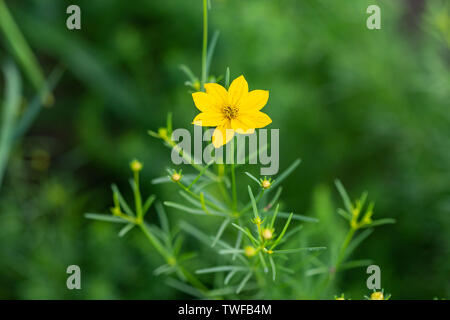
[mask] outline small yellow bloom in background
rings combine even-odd
[[[121,213],[121,211],[119,207],[112,207],[111,210],[112,214],[115,215],[120,215]]]
[[[243,75],[232,81],[228,91],[222,86],[216,83],[209,83],[205,84],[206,92],[196,92],[192,94],[195,105],[202,112],[194,118],[192,123],[196,125],[216,127],[212,139],[214,147],[218,148],[229,142],[233,137],[235,132],[242,134],[252,134],[256,128],[262,128],[273,122],[268,115],[260,111],[267,103],[269,96],[269,92],[265,90],[258,90],[248,91],[248,84]]]
[[[262,220],[258,217],[257,217],[251,221],[253,222],[253,223],[257,225],[261,225],[262,224]]]
[[[370,299],[373,300],[384,300],[384,296],[382,292],[373,292],[371,295]]]
[[[182,176],[180,176],[182,175],[176,172],[174,172],[171,177],[172,181],[176,182],[180,181]]]
[[[134,160],[130,163],[130,167],[132,171],[136,172],[141,171],[143,167],[142,163],[135,159],[136,160]]]
[[[266,190],[266,189],[270,188],[273,182],[271,178],[267,179],[266,176],[264,179],[260,179],[260,183],[262,188]]]
[[[268,189],[269,188],[271,184],[268,180],[264,180],[262,183],[262,186],[264,189]]]
[[[251,257],[255,255],[256,253],[256,251],[254,247],[250,246],[246,246],[244,250],[244,252],[247,257]]]
[[[264,229],[262,232],[262,237],[263,235],[264,239],[268,240],[272,238],[273,236],[273,234],[271,230],[269,229]]]

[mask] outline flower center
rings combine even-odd
[[[223,112],[226,118],[231,119],[237,118],[236,117],[238,112],[238,108],[233,106],[227,106],[223,108]]]

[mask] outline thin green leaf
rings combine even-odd
[[[206,72],[207,78],[209,75],[211,62],[213,57],[216,46],[220,33],[220,32],[216,30],[214,33],[209,46],[207,54],[206,65]]]
[[[347,220],[350,221],[352,220],[352,215],[348,212],[340,208],[338,208],[337,211],[337,213]]]
[[[193,296],[200,299],[204,298],[204,296],[202,292],[194,287],[191,286],[177,280],[173,278],[168,278],[166,281],[167,285],[168,285],[182,292]]]
[[[144,204],[142,210],[143,210],[143,214],[145,217],[145,215],[156,198],[156,196],[154,195],[150,195],[146,200]]]
[[[9,156],[13,135],[14,126],[21,99],[21,81],[19,72],[12,62],[7,62],[3,67],[6,85],[5,86],[5,97],[1,113],[0,145],[0,186],[1,186]],[[4,4],[0,2],[0,9]]]
[[[130,222],[119,217],[103,214],[89,213],[85,213],[85,218],[90,219],[101,221],[111,222],[116,223],[128,223]]]
[[[320,221],[316,218],[309,217],[304,215],[297,214],[293,214],[292,217],[293,220],[308,222],[316,223]],[[279,212],[278,215],[278,217],[285,218],[289,218],[290,214],[291,213],[283,212]]]
[[[291,213],[281,233],[274,243],[271,247],[270,250],[272,250],[276,247],[283,237],[289,225],[293,215],[293,213]]]
[[[168,219],[163,206],[159,200],[155,205],[156,213],[157,211],[158,216],[161,226],[162,230],[167,234],[170,235],[170,228]]]
[[[335,182],[336,187],[343,201],[347,211],[351,214],[353,210],[353,206],[349,197],[345,189],[340,180],[336,179]]]
[[[250,173],[249,172],[245,172],[245,174],[255,181],[258,185],[261,185],[260,181]]]
[[[230,219],[225,219],[220,226],[212,244],[211,243],[211,247],[213,247],[215,246],[217,242],[220,238],[228,225],[230,223]]]
[[[276,267],[273,259],[272,256],[269,256],[269,260],[272,268],[272,273],[273,277],[272,278],[274,282],[276,278]]]
[[[373,222],[367,225],[364,225],[363,228],[367,228],[371,227],[380,226],[386,224],[392,224],[396,223],[396,220],[391,218],[387,218],[383,219],[375,220]]]
[[[120,236],[118,237],[122,237],[128,233],[135,225],[136,224],[130,223],[129,224],[123,227],[120,231],[118,235]]]
[[[353,239],[347,247],[347,248],[345,251],[345,257],[346,257],[350,256],[353,251],[369,236],[373,233],[374,229],[366,229]]]
[[[273,252],[275,253],[282,254],[286,254],[297,253],[303,251],[313,252],[314,251],[325,250],[328,248],[324,247],[305,247],[305,248],[287,249],[281,250],[277,250]]]
[[[128,215],[134,216],[134,213],[130,208],[127,203],[122,196],[117,186],[118,185],[112,184],[111,188],[112,188],[113,193],[116,194],[117,197],[121,206]]]
[[[231,254],[240,253],[244,253],[244,250],[240,249],[230,248],[232,249],[225,249],[219,250],[219,254]]]
[[[181,71],[183,71],[190,80],[193,83],[200,80],[195,76],[188,66],[184,65],[180,65],[179,67]]]
[[[153,271],[153,274],[156,276],[158,276],[162,274],[167,273],[174,271],[174,267],[170,265],[166,264],[160,266]]]
[[[190,189],[202,176],[214,162],[214,160],[211,160],[207,165],[203,167],[195,179],[191,182],[187,188],[188,189]]]
[[[230,68],[228,67],[226,68],[225,79],[225,86],[228,90],[230,83]]]
[[[239,294],[242,290],[250,278],[252,274],[251,270],[243,279],[237,288],[236,293],[237,294]]]
[[[258,210],[257,207],[256,202],[251,189],[249,185],[248,187],[248,190],[250,197],[252,205],[254,215],[255,219],[259,218]]]
[[[259,251],[258,255],[262,264],[264,272],[267,273],[268,271],[268,269],[267,264],[263,255],[261,251]]]
[[[239,271],[248,270],[248,268],[239,266],[227,265],[225,266],[219,266],[210,268],[200,269],[195,271],[196,274],[215,273],[219,272],[230,271],[234,270]]]
[[[276,207],[273,215],[272,218],[270,225],[270,229],[274,227],[274,225],[276,218],[278,214],[279,208],[279,203]]]
[[[239,231],[238,232],[234,248],[236,249],[240,247],[242,240],[242,238],[243,232]],[[237,255],[237,253],[234,253],[232,257],[233,262],[236,259]]]
[[[363,267],[371,265],[373,262],[372,260],[366,259],[364,260],[356,260],[343,263],[339,266],[339,269],[340,271],[355,268]]]
[[[300,165],[301,161],[300,159],[296,159],[286,170],[277,177],[275,181],[272,185],[270,189],[268,191],[272,190],[277,186],[285,179]]]
[[[258,242],[253,236],[248,229],[245,229],[240,226],[233,223],[232,224],[233,226],[243,232],[253,243],[253,244],[257,245],[258,243]]]
[[[224,285],[227,285],[235,274],[239,271],[237,270],[233,270],[231,271],[227,274],[227,275],[224,280]]]
[[[189,207],[173,202],[167,201],[165,201],[164,204],[166,206],[175,208],[191,214],[200,215],[206,215],[205,211],[203,210],[197,209],[193,209]],[[209,210],[208,210],[210,215],[219,216],[225,216],[224,214],[217,212],[212,212]]]
[[[269,203],[263,210],[267,212],[268,211],[271,209],[278,200],[280,196],[282,191],[282,187],[280,186],[277,190],[275,195]]]
[[[320,267],[316,268],[310,269],[305,272],[305,275],[309,277],[310,276],[316,275],[329,272],[329,268],[327,267]]]
[[[28,78],[38,92],[41,92],[45,84],[45,79],[44,74],[36,58],[27,42],[19,28],[15,22],[8,8],[3,0],[0,0],[0,29],[3,31],[4,37],[9,45],[15,58],[22,67]],[[47,99],[47,91],[45,91],[45,95],[41,97],[43,101]]]

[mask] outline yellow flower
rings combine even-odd
[[[212,140],[214,147],[218,148],[227,143],[233,138],[235,132],[242,134],[249,134],[254,133],[254,128],[262,128],[273,122],[268,115],[260,111],[267,103],[269,96],[269,92],[265,90],[258,90],[248,91],[248,83],[242,75],[232,82],[228,91],[222,86],[216,83],[209,83],[205,84],[206,92],[196,92],[192,94],[195,105],[202,112],[194,118],[192,123],[201,126],[211,126],[216,128],[213,134]]]
[[[171,177],[172,181],[176,182],[180,181],[182,176],[181,175],[180,173],[174,172]]]
[[[249,257],[251,257],[255,255],[256,253],[256,249],[251,246],[246,246],[244,250],[245,255]]]
[[[384,296],[382,292],[373,292],[371,295],[370,299],[373,300],[384,300]]]
[[[262,232],[262,234],[264,238],[264,239],[268,240],[272,238],[273,234],[272,230],[268,229],[264,229]]]
[[[136,172],[141,171],[143,167],[142,163],[135,159],[130,163],[130,166],[132,170],[132,171]]]

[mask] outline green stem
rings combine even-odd
[[[146,223],[140,222],[142,223],[136,223],[150,242],[155,248],[164,258],[168,262],[171,257],[170,253],[168,253],[156,237],[150,232],[145,224]]]
[[[345,252],[348,246],[353,238],[354,235],[357,230],[357,228],[355,228],[351,227],[346,236],[338,254],[338,256],[335,264],[333,267],[333,272],[328,272],[326,277],[323,280],[318,286],[316,291],[316,295],[318,291],[322,294],[327,291],[328,288],[330,283],[334,278],[342,261],[345,256]]]
[[[136,223],[150,242],[156,249],[164,258],[169,265],[173,259],[172,255],[165,249],[159,241],[150,231],[144,223]],[[204,286],[202,282],[196,278],[193,274],[186,270],[183,266],[177,265],[176,268],[183,274],[187,281],[203,293],[205,293],[208,289]]]
[[[20,105],[21,85],[21,81],[19,72],[12,62],[9,62],[4,65],[3,70],[5,77],[5,95],[1,111],[0,146],[0,187],[2,183],[4,174],[7,164],[11,147],[14,128],[16,118]]]
[[[235,171],[234,156],[235,152],[234,151],[235,148],[234,143],[234,138],[233,138],[230,143],[231,143],[231,154],[232,152],[231,158],[232,156],[231,171],[232,189],[233,209],[236,213],[237,207],[237,202],[236,183]]]
[[[201,197],[193,192],[185,186],[180,182],[178,180],[177,184],[186,192],[195,198],[199,200],[201,200]],[[206,199],[203,199],[206,204],[207,204],[214,209],[219,211],[221,212],[228,213],[221,208],[216,205],[212,202]]]
[[[22,67],[26,75],[41,97],[45,105],[50,105],[53,97],[46,87],[45,77],[41,68],[36,58],[16,23],[4,1],[0,0],[0,29],[3,33],[5,38],[11,49],[12,53],[18,62]]]
[[[134,189],[135,205],[136,209],[137,219],[139,222],[143,220],[142,202],[139,185],[139,173],[140,172],[136,171],[134,173],[134,185],[135,183]]]
[[[208,30],[208,7],[207,0],[203,0],[203,36],[202,57],[202,81],[201,79],[202,88],[204,88],[204,84],[206,83],[207,75],[206,65],[207,63],[207,52]]]
[[[357,229],[352,227],[348,232],[344,241],[339,252],[337,261],[335,265],[335,268],[337,272],[337,270],[343,259],[345,255],[345,252],[353,237]]]
[[[250,201],[240,212],[239,214],[241,215],[249,211],[252,207],[252,203]],[[262,189],[259,194],[258,196],[255,200],[256,204],[258,204],[264,194],[265,190],[266,189]]]

